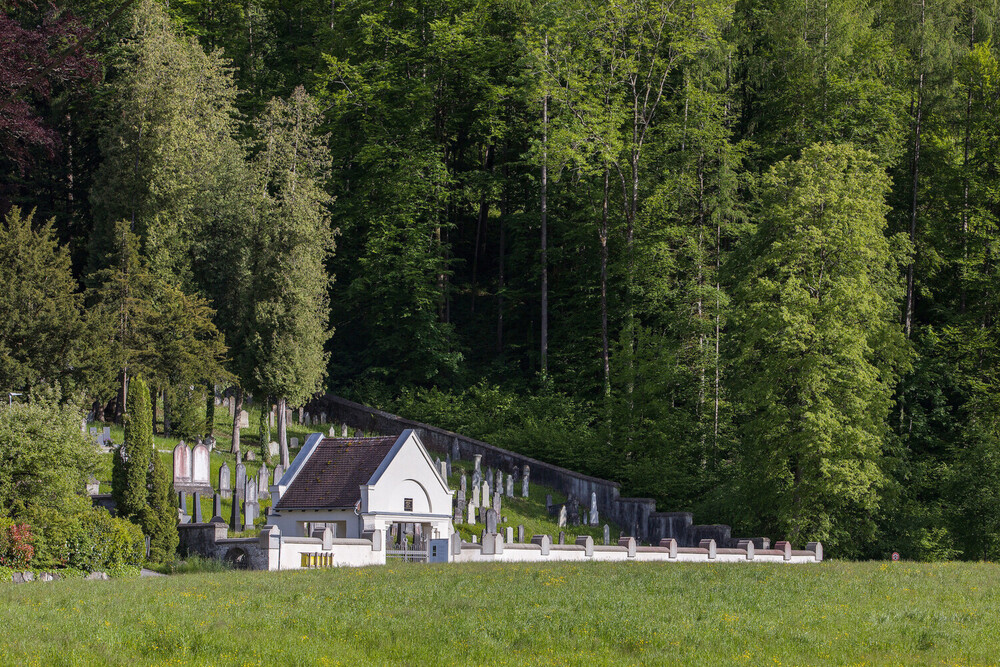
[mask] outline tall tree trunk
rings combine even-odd
[[[501,197],[501,203],[500,218],[498,223],[499,231],[498,274],[497,303],[496,344],[496,352],[499,356],[503,351],[503,339],[504,333],[503,328],[504,304],[503,293],[505,281],[505,227],[504,223],[507,213],[507,192],[505,184]],[[507,179],[507,170],[505,164],[504,171],[504,183]]]
[[[289,453],[288,446],[286,417],[287,399],[283,397],[278,400],[277,428],[278,432],[278,439],[280,450],[280,462],[284,470],[289,467]]]
[[[243,408],[243,403],[244,393],[242,388],[237,386],[235,390],[234,403],[234,409],[232,433],[232,444],[231,451],[233,454],[240,452],[240,415]]]
[[[916,233],[918,217],[918,196],[923,104],[924,73],[923,68],[924,49],[923,34],[925,19],[926,0],[921,0],[920,25],[921,29],[918,62],[918,77],[914,119],[912,174],[912,184],[909,237],[915,253],[908,266],[907,274],[904,328],[907,339],[911,336],[915,303],[915,292],[914,275],[916,255]]]
[[[119,424],[124,424],[123,419],[125,411],[125,403],[127,394],[129,375],[127,366],[122,368],[119,374],[118,391],[118,395],[114,410],[115,422]]]
[[[543,96],[543,130],[540,205],[541,231],[541,320],[540,343],[540,361],[541,371],[543,375],[547,374],[548,332],[548,286],[547,263],[547,146],[548,124],[548,97],[547,92]],[[546,35],[545,42],[545,57],[548,61],[548,40]]]
[[[601,320],[602,365],[605,397],[610,396],[611,391],[610,376],[609,351],[607,278],[608,264],[608,226],[609,204],[609,170],[606,162],[604,166],[603,184],[602,211],[600,233],[601,256],[600,261],[600,298]]]

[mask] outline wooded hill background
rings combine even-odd
[[[996,558],[1000,553],[1000,436],[997,418],[997,217],[1000,212],[1000,67],[993,35],[1000,13],[996,0],[550,0],[425,0],[412,2],[297,0],[2,0],[0,22],[0,203],[7,218],[0,234],[0,385],[14,391],[56,394],[119,414],[126,378],[137,373],[148,379],[163,428],[194,435],[204,423],[205,387],[220,383],[294,406],[325,389],[622,483],[625,494],[656,497],[662,510],[696,510],[699,522],[731,522],[740,533],[823,540],[834,555],[872,558],[895,549],[912,558]]]

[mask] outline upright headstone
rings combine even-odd
[[[231,472],[226,462],[223,463],[219,471],[219,494],[223,497],[228,499],[231,495]]]
[[[211,470],[210,455],[209,449],[203,442],[195,445],[192,451],[192,472],[191,483],[193,490],[200,492],[207,492],[211,490],[210,474]]]
[[[513,498],[514,494],[514,478],[512,474],[507,476],[506,491],[506,496],[509,498]]]
[[[335,425],[331,425],[328,430],[328,437],[332,438],[336,436],[336,432],[337,430]]]
[[[440,461],[438,465],[439,471],[446,484],[448,480],[448,475],[447,464],[445,461]]]
[[[565,544],[565,534],[564,530],[559,532],[558,540],[558,544],[563,545]]]
[[[256,455],[254,451],[249,449],[246,453],[246,460],[249,461],[255,461],[256,459]]]
[[[179,490],[190,485],[192,478],[192,456],[191,449],[182,441],[173,449],[173,483],[175,490]]]
[[[546,502],[545,500],[546,508],[547,512],[551,512],[551,509],[553,504],[552,499],[552,495],[550,494],[546,494]]]
[[[503,488],[503,472],[499,469],[497,469],[495,475],[495,483],[493,487],[496,491],[502,492]]]
[[[261,496],[266,496],[268,492],[268,471],[266,465],[263,465],[259,473],[257,479],[257,492],[258,498]]]
[[[285,423],[287,428],[287,425],[292,423],[292,412],[293,412],[290,408],[286,408],[285,413]]]
[[[499,491],[495,491],[493,497],[493,504],[492,506],[494,511],[500,514],[501,510],[501,494]]]
[[[253,530],[256,519],[258,515],[259,507],[256,502],[244,502],[244,523],[243,530]]]
[[[240,501],[234,497],[231,508],[231,514],[229,526],[232,531],[240,531],[243,529],[243,525],[241,521],[240,506]]]
[[[526,464],[523,466],[522,487],[522,497],[526,498],[529,497],[529,488],[530,466]]]
[[[482,473],[478,470],[474,470],[472,475],[471,482],[474,487],[480,486],[482,482]]]
[[[604,524],[603,529],[603,545],[610,545],[610,530],[608,524]]]
[[[268,453],[270,457],[275,457],[279,455],[280,451],[280,446],[278,442],[274,441],[270,441],[268,444]]]
[[[491,493],[490,484],[488,481],[483,481],[481,491],[482,495],[481,496],[483,505],[489,505],[491,497]]]
[[[464,491],[460,489],[456,495],[456,505],[464,506],[466,503],[466,496]]]
[[[519,524],[517,527],[517,543],[524,543],[524,538],[525,530],[524,526]]]
[[[249,428],[249,413],[245,410],[241,410],[240,417],[239,428]]]
[[[102,438],[103,442],[101,443],[106,446],[111,446],[112,442],[111,431],[110,427],[103,427]]]
[[[461,524],[464,517],[463,506],[461,503],[456,503],[454,510],[453,517],[453,524]]]
[[[298,449],[299,445],[299,441],[297,437],[294,437],[290,438],[290,448],[293,449]]]
[[[513,528],[508,525],[505,529],[505,542],[509,544],[513,542]]]
[[[217,517],[221,518],[222,508],[221,498],[220,494],[213,494],[213,514],[212,519],[215,519]]]
[[[467,523],[471,525],[476,523],[476,507],[474,503],[469,503],[466,508],[467,512]]]
[[[323,424],[329,423],[327,421],[327,416],[326,412],[321,412],[320,417],[320,423]]]
[[[451,449],[451,457],[453,461],[460,461],[460,450],[458,438],[454,437],[452,440]]]
[[[304,421],[303,420],[304,425],[311,425],[311,418],[309,412],[305,412],[302,417]]]
[[[474,483],[472,487],[472,492],[471,505],[476,506],[480,505],[480,487]]]
[[[193,495],[193,523],[202,523],[203,521],[202,517],[201,500],[200,492],[196,491]]]
[[[449,478],[452,474],[452,459],[449,453],[446,457],[446,465],[447,477],[445,478]]]
[[[258,502],[259,495],[258,490],[258,483],[256,477],[248,477],[246,485],[246,490],[244,496],[245,501],[254,502],[254,503]]]
[[[485,481],[487,481],[491,487],[494,487],[494,476],[492,467],[487,467],[484,477]]]
[[[562,528],[567,526],[567,514],[566,505],[562,505],[559,510],[558,523],[558,527]]]
[[[465,472],[463,471],[460,477],[460,489],[463,493],[467,492],[467,477]]]
[[[481,471],[481,464],[482,454],[475,454],[473,459],[474,463],[474,471]]]
[[[188,514],[187,508],[186,497],[186,493],[183,491],[179,491],[178,494],[179,507],[180,511],[184,516]]]
[[[591,526],[597,526],[599,523],[598,509],[597,502],[597,496],[596,492],[592,492],[591,497],[590,509],[589,524]]]
[[[354,437],[356,438],[360,438],[364,437],[364,432],[360,429],[356,429],[354,433]]]
[[[489,509],[486,513],[486,532],[489,534],[497,534],[497,526],[498,514],[494,509]]]
[[[284,473],[284,469],[282,465],[278,464],[274,470],[272,482],[274,485],[278,485]]]
[[[236,476],[234,489],[234,493],[237,500],[242,501],[245,499],[246,483],[247,482],[246,467],[241,461],[236,467]]]
[[[340,438],[344,438],[348,437],[348,426],[346,423],[342,423],[341,425],[340,434]]]

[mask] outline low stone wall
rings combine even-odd
[[[316,537],[283,537],[276,526],[266,525],[258,537],[240,538],[228,538],[228,526],[223,522],[178,524],[180,538],[179,551],[182,557],[194,555],[226,561],[238,569],[267,570],[286,570],[319,567],[385,565],[386,555],[380,531],[370,531],[361,539],[334,539],[330,529],[318,532]]]
[[[468,460],[478,454],[482,456],[482,465],[509,471],[529,465],[531,482],[537,482],[578,499],[584,507],[589,506],[591,494],[596,494],[600,515],[618,523],[626,533],[645,543],[658,543],[660,539],[674,538],[680,546],[693,546],[706,537],[716,539],[717,543],[727,547],[735,544],[728,526],[698,526],[693,524],[693,515],[688,512],[657,512],[653,498],[620,498],[620,484],[589,476],[485,443],[456,433],[404,418],[351,401],[332,394],[312,399],[307,408],[311,414],[326,413],[330,421],[345,424],[350,428],[383,435],[396,435],[407,429],[415,430],[427,448],[443,455],[450,454]]]
[[[457,534],[452,536],[450,543],[450,562],[550,562],[563,561],[586,562],[669,562],[732,563],[771,562],[793,564],[817,563],[823,560],[822,544],[811,542],[805,550],[792,550],[789,542],[779,542],[773,550],[756,550],[751,540],[742,541],[738,548],[721,548],[711,539],[702,540],[697,547],[680,547],[675,539],[662,539],[657,546],[638,547],[634,537],[621,538],[616,546],[596,546],[590,536],[579,537],[575,544],[553,545],[549,535],[535,535],[530,543],[505,544],[501,535],[486,535],[482,544],[463,542]]]

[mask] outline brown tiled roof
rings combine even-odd
[[[360,497],[359,486],[368,482],[397,440],[398,436],[361,438],[325,438],[318,445],[276,505],[276,510],[303,508],[352,508]]]

